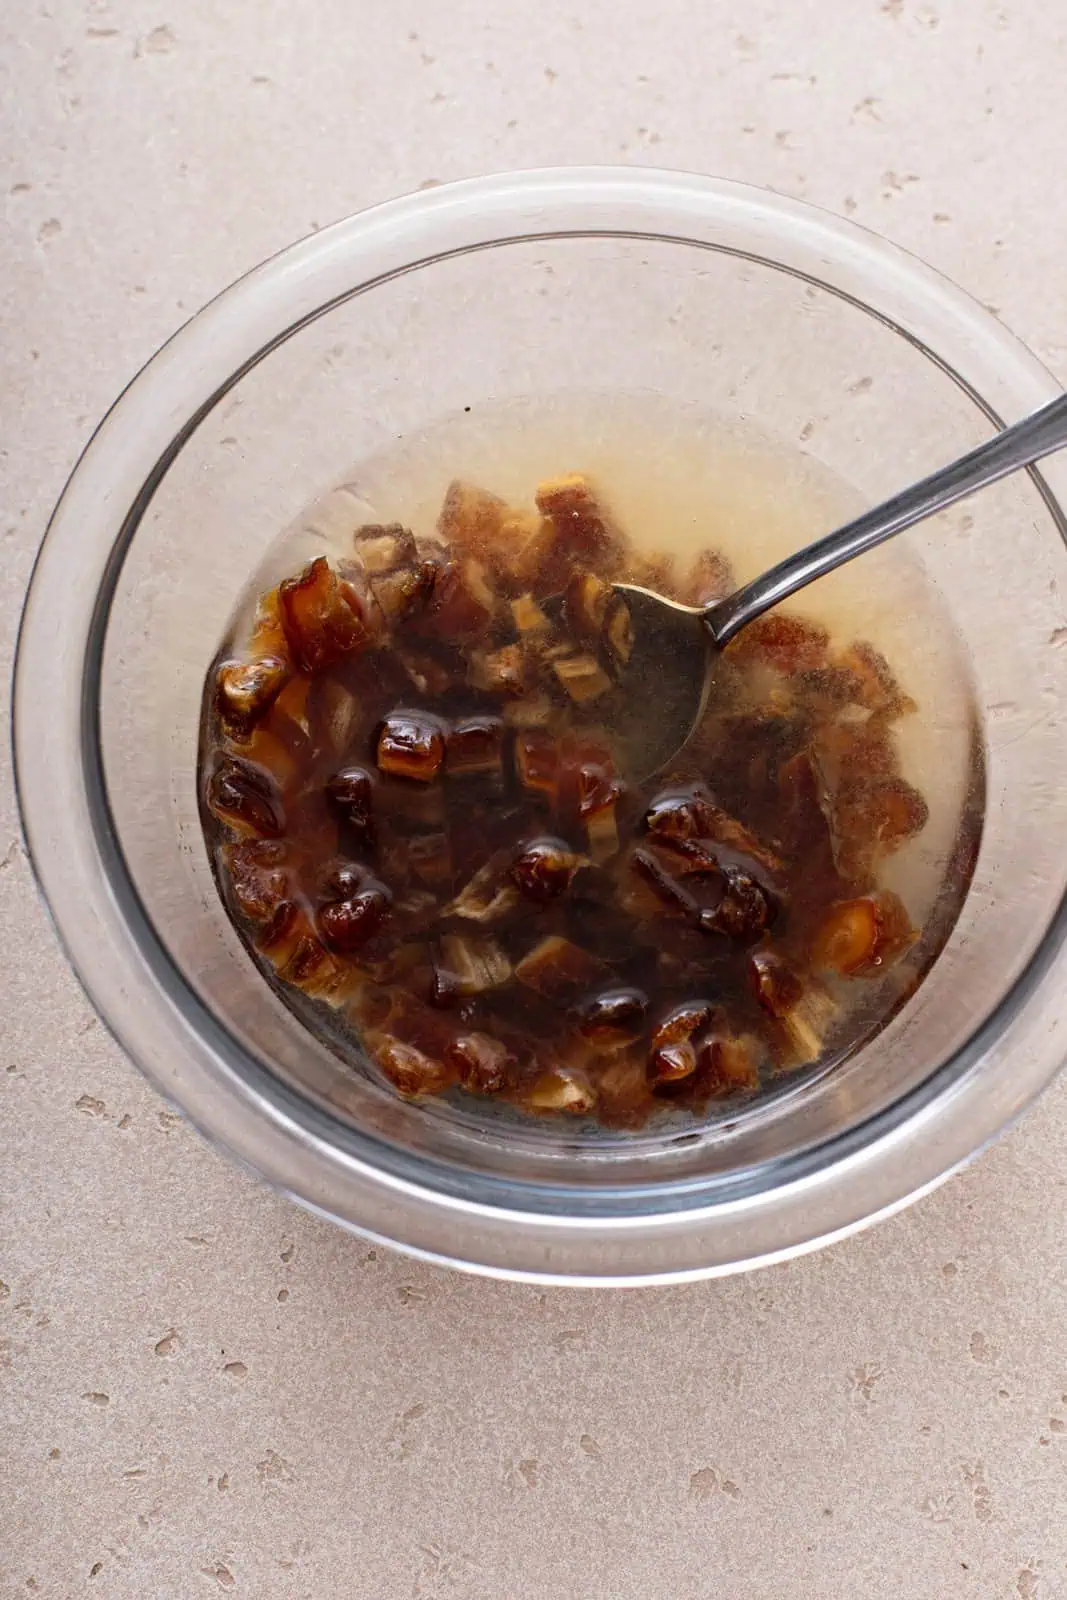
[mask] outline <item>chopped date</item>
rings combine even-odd
[[[864,881],[870,877],[880,859],[893,853],[923,830],[930,814],[926,801],[916,789],[902,778],[891,776],[857,777],[842,779],[831,805],[835,857],[844,877],[853,881]]]
[[[921,794],[902,778],[884,778],[869,784],[857,783],[852,791],[856,805],[865,811],[872,834],[881,850],[890,853],[923,830],[929,818],[929,807]]]
[[[530,684],[530,661],[519,644],[508,644],[494,651],[472,651],[468,673],[468,681],[472,687],[490,694],[521,698]]]
[[[694,560],[684,581],[680,598],[692,605],[709,606],[724,598],[734,590],[736,583],[730,563],[719,551],[702,551]]]
[[[396,647],[395,654],[397,661],[418,693],[436,698],[442,696],[454,685],[453,672],[445,661],[425,650],[413,650]]]
[[[612,803],[591,813],[586,819],[586,831],[590,854],[594,861],[602,863],[607,861],[619,851],[620,843],[615,804]]]
[[[548,617],[531,594],[527,593],[513,600],[510,607],[515,627],[520,636],[529,639],[548,632],[551,625]]]
[[[445,730],[440,718],[420,712],[402,710],[390,714],[382,724],[377,737],[376,759],[379,770],[390,775],[423,783],[432,782],[441,770],[445,753]]]
[[[329,862],[321,874],[319,887],[322,898],[333,900],[348,899],[373,882],[374,876],[370,868],[362,862],[346,859]]]
[[[572,802],[579,819],[586,820],[601,811],[612,809],[623,794],[623,787],[614,775],[609,753],[579,747],[576,760],[571,751],[566,754],[562,764],[560,782],[562,803]]]
[[[653,1049],[649,1057],[648,1068],[649,1077],[654,1084],[673,1083],[688,1078],[697,1070],[697,1056],[693,1044],[688,1039],[664,1045]]]
[[[344,997],[345,975],[318,938],[309,916],[301,905],[289,900],[280,903],[258,938],[256,947],[271,965],[281,981],[302,989],[306,993],[334,1004]]]
[[[815,1061],[823,1054],[828,1037],[835,1025],[840,1007],[832,995],[816,982],[809,982],[794,1006],[784,1013],[780,1019],[793,1055],[793,1064],[800,1065]]]
[[[513,1055],[502,1042],[484,1033],[474,1032],[459,1035],[450,1046],[447,1055],[447,1064],[455,1069],[462,1088],[469,1093],[479,1095],[499,1094],[510,1086],[514,1079],[517,1064]]]
[[[631,869],[650,890],[654,900],[662,910],[695,923],[700,923],[701,911],[699,903],[692,895],[652,852],[639,848],[633,850],[630,860]]]
[[[837,657],[838,667],[850,673],[855,684],[855,698],[870,711],[894,718],[913,712],[917,709],[915,701],[901,689],[886,658],[867,641],[854,641]]]
[[[459,933],[443,935],[440,956],[436,969],[441,976],[442,993],[470,996],[478,995],[506,984],[512,975],[511,964],[500,945],[493,938],[478,938]]]
[[[425,1095],[440,1094],[456,1081],[456,1070],[449,1062],[437,1059],[415,1046],[392,1037],[371,1032],[366,1037],[367,1048],[382,1072],[397,1091],[405,1098],[415,1098]]]
[[[278,838],[285,830],[285,813],[277,783],[267,770],[239,757],[229,756],[219,760],[208,786],[208,803],[216,817],[239,832],[266,838]]]
[[[434,536],[392,522],[360,527],[347,560],[317,559],[261,598],[246,655],[217,665],[205,697],[204,815],[226,903],[244,937],[280,983],[341,1010],[392,1088],[407,1100],[450,1093],[496,1097],[535,1115],[591,1116],[629,1130],[659,1112],[701,1113],[711,1101],[757,1094],[762,1084],[841,1045],[844,991],[878,997],[875,982],[918,938],[904,903],[878,882],[881,863],[927,824],[927,802],[902,774],[894,723],[914,706],[883,656],[862,639],[841,648],[818,622],[777,611],[748,626],[726,650],[706,714],[671,772],[631,787],[617,769],[612,723],[634,647],[634,623],[619,580],[708,605],[734,586],[726,558],[703,551],[679,578],[672,556],[638,558],[582,473],[540,483],[531,512],[461,479],[450,484]],[[868,1028],[870,999],[855,1008]]]
[[[825,663],[829,642],[829,631],[821,624],[780,611],[773,611],[747,625],[726,648],[730,658],[743,662],[761,660],[787,676],[817,669]]]
[[[255,612],[250,643],[250,655],[252,659],[273,655],[286,659],[289,651],[282,620],[279,591],[274,589],[261,596]]]
[[[507,556],[508,577],[517,591],[532,591],[538,599],[561,592],[576,567],[607,577],[615,576],[624,558],[624,541],[607,516],[588,480],[582,474],[569,474],[540,484],[534,497],[541,517],[513,518],[502,526],[502,537],[515,541]]]
[[[760,1051],[758,1042],[750,1037],[740,1037],[716,1031],[706,1036],[701,1043],[698,1055],[698,1071],[709,1094],[726,1095],[737,1093],[752,1093],[760,1088]]]
[[[345,683],[331,674],[323,674],[313,679],[308,686],[304,712],[309,738],[317,754],[330,761],[342,759],[353,745],[362,721],[362,704],[358,695]]]
[[[838,718],[818,726],[810,740],[804,742],[817,764],[826,788],[831,795],[837,796],[849,788],[899,776],[897,752],[889,719],[880,715],[870,715],[866,719]]]
[[[575,570],[568,581],[563,599],[567,623],[576,637],[594,641],[599,640],[605,628],[610,604],[615,597],[614,586],[593,573]]]
[[[886,889],[878,893],[835,904],[816,934],[813,962],[817,969],[831,970],[846,976],[868,976],[891,965],[914,941],[916,935],[900,897]]]
[[[835,662],[806,671],[799,675],[804,691],[815,703],[839,710],[852,706],[859,706],[864,702],[864,683],[855,671],[841,662]]]
[[[417,834],[409,839],[406,847],[412,872],[424,884],[437,887],[450,885],[454,873],[449,835],[443,831]]]
[[[318,557],[297,577],[284,580],[278,590],[282,622],[286,638],[294,659],[304,671],[313,673],[329,666],[344,656],[362,649],[370,640],[361,602],[352,585],[341,580],[324,557]]]
[[[503,706],[503,715],[506,726],[518,730],[548,729],[557,721],[557,708],[546,692],[534,691],[517,700],[508,700]]]
[[[479,486],[459,479],[453,481],[447,490],[438,521],[438,532],[447,545],[469,551],[484,560],[491,560],[502,555],[502,530],[509,514],[509,508],[503,499]]]
[[[343,954],[351,954],[359,950],[379,931],[389,914],[393,898],[383,884],[363,887],[350,898],[327,902],[319,907],[317,918],[320,934],[327,945]]]
[[[648,996],[637,988],[617,988],[595,994],[586,999],[577,1010],[577,1027],[582,1038],[595,1048],[602,1050],[615,1050],[634,1043],[641,1037],[645,1029],[649,1006]]]
[[[565,895],[580,867],[587,864],[587,858],[570,850],[564,841],[553,838],[540,838],[532,841],[521,850],[511,867],[511,875],[520,890],[528,899],[540,904],[546,904]]]
[[[287,898],[277,903],[257,939],[257,947],[276,969],[283,966],[306,931],[306,915],[295,899]]]
[[[702,785],[696,784],[675,790],[668,790],[658,795],[645,812],[644,825],[648,832],[672,840],[684,840],[713,837],[718,808]]]
[[[442,908],[442,916],[447,917],[453,916],[481,923],[491,923],[505,918],[519,902],[519,892],[508,873],[508,851],[499,851],[481,866],[464,886],[456,897]]]
[[[386,1019],[388,1033],[405,1044],[413,1046],[436,1060],[444,1062],[454,1031],[447,1020],[429,1004],[401,984],[394,983],[391,992],[391,1003]],[[388,976],[384,981],[393,981]]]
[[[700,927],[706,931],[720,933],[733,940],[751,942],[759,938],[773,923],[777,907],[773,900],[753,876],[736,866],[725,865],[720,867],[722,879],[722,894],[715,908],[703,908],[700,913]]]
[[[429,603],[410,617],[408,623],[413,632],[445,641],[470,640],[485,634],[491,624],[496,606],[496,595],[487,578],[486,570],[482,563],[472,558],[448,560],[438,566]]]
[[[416,543],[411,530],[398,523],[365,525],[358,530],[354,539],[354,550],[365,571],[372,575],[389,572],[403,565],[409,565],[417,559]]]
[[[583,474],[574,473],[543,481],[537,488],[535,498],[538,510],[553,523],[562,555],[569,562],[583,561],[603,573],[610,575],[617,571],[623,554],[621,537],[609,520],[590,482]]]
[[[542,1073],[527,1090],[524,1102],[534,1111],[565,1113],[571,1115],[589,1115],[596,1106],[596,1090],[588,1075],[580,1069],[563,1066],[554,1066]]]
[[[782,860],[743,824],[722,810],[699,784],[688,789],[669,792],[658,797],[645,813],[645,826],[659,850],[677,863],[676,869],[681,876],[697,873],[728,873],[731,868],[756,885],[767,901],[772,915],[775,895],[775,880],[782,867]]]
[[[535,501],[540,513],[554,517],[580,519],[599,518],[601,513],[598,499],[592,486],[584,474],[573,472],[544,480],[536,488]]]
[[[216,701],[221,718],[236,738],[246,737],[269,710],[288,681],[290,670],[289,664],[282,657],[269,655],[246,661],[228,661],[219,666],[216,681]]]
[[[451,724],[445,735],[445,768],[448,775],[454,777],[502,777],[503,762],[504,724],[499,717],[486,715],[461,718]]]
[[[515,738],[514,757],[517,776],[522,787],[554,800],[558,790],[561,761],[558,741],[551,734],[539,729],[521,731]]]
[[[584,823],[593,814],[613,807],[622,794],[622,785],[615,780],[610,753],[567,738],[562,744],[556,776],[555,802],[560,816],[568,826]]]
[[[515,976],[521,983],[537,992],[550,1001],[568,1001],[577,993],[594,985],[608,975],[607,965],[597,956],[559,935],[550,935],[541,941],[518,962],[515,968]]]
[[[399,568],[370,579],[370,589],[385,620],[392,629],[411,619],[414,615],[428,607],[433,598],[439,569],[434,561],[420,561],[412,566]]]
[[[420,783],[401,778],[386,777],[378,792],[377,802],[384,829],[386,822],[394,834],[412,835],[424,832],[438,832],[446,827],[447,801],[442,785],[431,782]]]
[[[638,1129],[657,1108],[645,1061],[631,1053],[621,1052],[604,1057],[596,1082],[597,1095],[596,1116],[607,1127],[630,1129]]]
[[[657,1025],[651,1036],[651,1045],[654,1051],[687,1041],[707,1025],[714,1013],[711,1002],[699,1000],[684,1003],[670,1010]]]
[[[565,581],[569,567],[565,543],[561,540],[555,523],[548,517],[530,516],[509,525],[508,531],[516,541],[516,552],[509,562],[512,585],[537,600],[544,599],[556,593]]]
[[[810,856],[815,850],[824,849],[829,839],[830,803],[821,775],[810,751],[801,751],[784,762],[778,769],[778,795],[780,802],[779,831],[795,852]]]
[[[266,923],[289,893],[289,876],[286,870],[287,848],[281,840],[249,838],[223,846],[222,856],[232,897],[239,911],[253,923]]]
[[[677,564],[675,554],[670,551],[659,550],[642,553],[632,552],[630,557],[632,569],[629,574],[629,581],[658,593],[662,593],[676,599],[684,599],[677,575]]]
[[[758,950],[751,955],[749,962],[750,981],[757,998],[769,1013],[777,1018],[783,1018],[798,1004],[804,994],[804,986],[799,976],[785,960],[769,950]]]
[[[616,670],[629,664],[635,641],[633,623],[630,607],[620,595],[616,594],[609,603],[603,633],[603,639]]]
[[[578,705],[584,705],[600,698],[613,686],[611,680],[594,655],[586,653],[563,656],[553,662],[553,670],[560,684],[573,702]]]
[[[327,998],[339,982],[340,972],[331,955],[313,935],[305,933],[298,938],[286,961],[278,970],[278,976],[283,982],[291,984],[312,996]]]
[[[327,783],[326,792],[333,805],[345,819],[358,839],[369,847],[374,846],[375,834],[374,777],[368,769],[361,767],[350,767],[337,772]]]
[[[301,723],[283,711],[279,703],[273,710],[254,730],[246,742],[239,746],[241,752],[251,764],[269,773],[283,791],[299,787],[302,774],[313,757],[311,742]]]

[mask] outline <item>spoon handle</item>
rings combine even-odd
[[[1067,395],[1061,396],[968,453],[838,529],[794,553],[728,597],[706,609],[703,617],[717,645],[723,647],[743,627],[795,592],[917,522],[985,486],[1067,445]]]

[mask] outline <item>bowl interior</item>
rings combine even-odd
[[[840,1067],[736,1116],[624,1138],[509,1123],[401,1101],[337,1059],[265,985],[226,918],[211,875],[195,802],[197,742],[202,683],[240,593],[280,530],[292,524],[321,539],[324,487],[353,481],[383,515],[422,517],[453,474],[511,491],[509,476],[614,463],[621,510],[667,496],[675,472],[706,473],[718,524],[711,539],[686,511],[668,519],[667,540],[724,541],[741,577],[987,437],[991,412],[931,352],[855,299],[780,265],[695,241],[618,234],[529,238],[432,258],[346,297],[281,341],[207,410],[142,511],[100,620],[101,668],[87,690],[95,698],[101,768],[116,840],[142,911],[184,990],[226,1039],[238,1071],[258,1074],[264,1092],[295,1108],[305,1099],[320,1108],[322,1137],[462,1192],[474,1176],[487,1185],[565,1186],[664,1191],[719,1182],[735,1192],[766,1182],[767,1170],[866,1120],[936,1074],[1002,1001],[1040,942],[1067,889],[1064,754],[1055,711],[1067,691],[1067,653],[1059,620],[1067,560],[1058,508],[1034,478],[1021,474],[917,529],[811,592],[808,610],[864,620],[852,633],[890,632],[885,646],[923,708],[905,758],[937,810],[937,828],[911,865],[933,905],[941,873],[984,782],[984,826],[969,892],[942,953],[922,985],[885,1030]],[[404,484],[400,461],[412,462],[411,507],[391,503]]]

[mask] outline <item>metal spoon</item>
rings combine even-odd
[[[724,647],[741,629],[802,588],[919,521],[1067,444],[1067,398],[1065,394],[960,458],[835,531],[797,551],[726,598],[704,608],[685,605],[638,586],[619,584],[614,587],[629,605],[633,626],[634,646],[616,698],[613,726],[629,773],[636,781],[664,768],[686,743],[706,706],[716,659]]]

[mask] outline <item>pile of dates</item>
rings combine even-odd
[[[926,824],[926,803],[900,773],[892,725],[914,709],[883,657],[862,641],[837,647],[817,621],[777,612],[748,627],[731,646],[701,725],[670,771],[637,786],[618,768],[611,729],[634,643],[628,609],[613,584],[634,581],[695,604],[715,599],[731,586],[727,562],[708,552],[680,575],[668,556],[645,557],[630,544],[584,476],[543,482],[529,511],[465,482],[451,485],[432,537],[395,525],[359,527],[342,554],[319,558],[263,595],[243,651],[214,665],[207,686],[201,777],[204,825],[221,889],[238,929],[273,979],[341,1010],[385,1078],[406,1098],[460,1091],[503,1098],[531,1113],[572,1113],[635,1127],[668,1101],[698,1110],[713,1098],[748,1095],[871,1027],[871,988],[917,938],[904,904],[878,881],[881,863]]]

